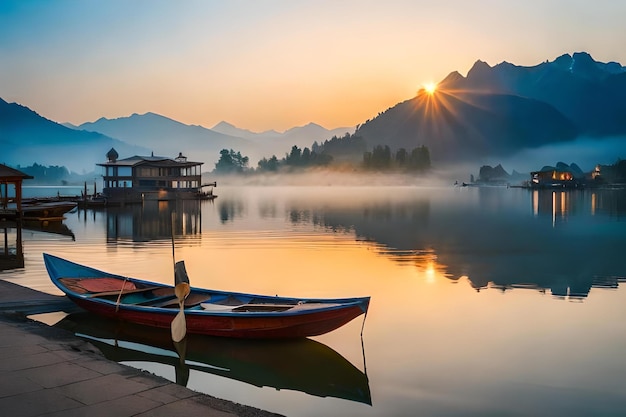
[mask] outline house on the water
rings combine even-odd
[[[532,172],[530,174],[531,178],[530,185],[533,188],[578,188],[583,186],[584,179],[585,175],[576,164],[568,165],[559,161],[555,167],[551,166],[544,166],[541,170]]]
[[[123,159],[118,159],[118,154],[113,147],[107,154],[107,162],[96,165],[103,167],[103,188],[102,193],[108,204],[133,203],[149,200],[202,199],[209,199],[216,198],[211,189],[217,184],[201,184],[201,170],[202,162],[191,162],[181,153],[174,159],[157,156],[134,156]],[[204,192],[203,187],[211,187],[208,191]]]

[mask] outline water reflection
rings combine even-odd
[[[177,235],[199,235],[201,231],[201,206],[203,202],[192,200],[179,200],[175,201],[146,201],[141,204],[135,204],[118,207],[110,207],[106,209],[107,242],[114,242],[118,240],[131,240],[135,242],[143,242],[162,239],[171,239],[173,231]],[[175,215],[174,225],[172,225],[172,215],[173,211]],[[213,202],[204,202],[210,204]]]
[[[70,237],[74,242],[75,238],[75,234],[64,222],[60,221],[47,222],[43,221],[23,221],[22,223],[25,230],[48,233],[64,236]]]
[[[626,193],[620,190],[562,190],[558,191],[548,190],[533,190],[531,195],[532,201],[533,213],[535,216],[546,215],[551,215],[554,223],[559,220],[566,221],[569,216],[576,215],[600,215],[604,214],[619,217],[626,215]]]
[[[0,271],[20,268],[24,268],[24,257],[21,225],[14,221],[0,220],[0,228],[2,232],[3,243],[0,252]]]
[[[62,221],[16,220],[0,220],[0,228],[3,241],[0,251],[0,271],[10,270],[24,268],[25,264],[24,257],[24,236],[25,232],[30,232],[43,233],[70,237],[74,242],[75,238],[74,232],[66,225]],[[31,233],[26,233],[27,238]]]
[[[376,199],[360,200],[348,205],[291,201],[287,208],[286,218],[294,224],[309,223],[333,230],[353,231],[357,239],[369,242],[379,253],[400,263],[413,266],[421,272],[435,271],[440,275],[452,280],[467,278],[474,289],[496,288],[504,291],[515,288],[530,288],[542,291],[548,290],[559,298],[578,299],[586,297],[591,288],[616,288],[626,274],[626,268],[621,256],[623,237],[626,232],[624,225],[606,227],[599,216],[624,216],[626,212],[626,195],[623,191],[595,190],[590,192],[537,190],[530,197],[532,209],[528,212],[528,190],[490,189],[475,190],[477,199],[473,201],[469,195],[461,195],[458,200],[419,197],[380,201]]]
[[[139,361],[165,364],[175,368],[175,382],[184,386],[188,385],[190,371],[204,372],[247,383],[259,387],[269,387],[299,391],[318,397],[334,397],[371,405],[371,398],[367,376],[338,353],[324,344],[308,339],[288,341],[256,340],[242,340],[194,335],[190,334],[176,347],[172,341],[169,330],[149,328],[102,318],[88,313],[73,313],[55,325],[73,332],[98,347],[107,358],[119,362]]]
[[[226,223],[232,221],[236,218],[240,218],[244,215],[245,211],[245,206],[243,200],[239,198],[225,197],[227,198],[220,198],[218,205],[219,216],[222,223]]]

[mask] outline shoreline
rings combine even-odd
[[[15,284],[0,278],[0,332],[3,336],[0,342],[0,407],[10,415],[35,415],[65,416],[110,413],[120,416],[161,416],[201,414],[208,417],[280,417],[282,415],[210,396],[176,384],[160,376],[109,360],[93,345],[67,331],[26,317],[30,315],[78,308],[65,297],[48,294]]]

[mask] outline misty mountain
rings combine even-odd
[[[573,140],[577,134],[577,130],[571,121],[547,103],[512,95],[481,93],[452,93],[442,88],[431,95],[421,90],[416,97],[399,104],[382,113],[374,119],[366,122],[357,129],[356,134],[363,137],[370,147],[382,143],[393,149],[404,148],[409,150],[422,145],[428,146],[433,162],[456,162],[477,160],[488,155],[508,155],[522,148],[539,146],[546,143]]]
[[[523,150],[554,144],[567,143],[582,135],[606,136],[626,133],[626,68],[617,63],[598,63],[585,53],[576,53],[572,56],[564,55],[551,62],[546,62],[533,67],[523,67],[504,62],[493,67],[478,60],[465,77],[454,71],[438,84],[437,90],[432,96],[421,90],[415,98],[400,103],[361,125],[355,133],[365,138],[369,146],[387,143],[393,150],[402,147],[409,149],[422,145],[429,147],[433,162],[458,162],[512,155]]]
[[[296,145],[302,148],[311,146],[314,142],[329,139],[335,132],[312,123],[302,127],[293,128],[283,133],[272,131],[257,133],[238,128],[223,121],[211,129],[195,125],[187,125],[166,117],[151,112],[142,115],[134,114],[128,117],[113,119],[102,118],[94,122],[81,124],[78,128],[102,133],[150,149],[157,155],[176,156],[180,151],[191,160],[206,162],[203,170],[210,171],[218,160],[222,149],[232,149],[250,158],[250,167],[254,168],[260,159],[274,155],[281,157],[290,151],[292,146]]]
[[[15,103],[8,103],[0,98],[0,162],[13,166],[20,165],[26,166],[34,164],[66,166],[70,170],[79,173],[96,171],[96,163],[106,161],[106,154],[111,147],[115,147],[118,151],[130,155],[146,153],[146,149],[138,146],[134,146],[102,134],[71,129],[43,117],[26,107]]]
[[[311,148],[314,142],[322,143],[323,141],[331,139],[334,136],[342,137],[347,133],[354,133],[354,127],[343,127],[329,130],[315,123],[310,123],[306,125],[289,129],[282,133],[272,130],[257,133],[252,131],[238,128],[229,123],[222,121],[213,127],[212,130],[226,134],[245,138],[254,141],[262,151],[264,157],[270,157],[275,154],[279,159],[290,152],[291,148],[295,145],[302,149],[307,148]]]
[[[192,161],[206,162],[202,170],[211,171],[218,160],[222,149],[246,150],[254,155],[258,154],[255,144],[244,138],[227,135],[196,125],[187,125],[169,118],[150,112],[142,115],[134,114],[130,116],[113,119],[101,118],[94,122],[83,123],[78,128],[102,133],[148,149],[156,155],[175,157],[181,152]]]
[[[271,130],[259,133],[255,132],[245,129],[239,128],[230,123],[222,121],[211,128],[211,130],[228,135],[233,136],[249,139],[268,138],[276,138],[281,136],[281,133],[274,130]]]

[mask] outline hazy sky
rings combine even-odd
[[[313,1],[283,0],[176,1],[0,0],[0,97],[9,102],[18,102],[53,120],[78,124],[103,117],[112,118],[154,112],[186,123],[211,127],[223,120],[254,131],[273,129],[281,131],[313,121],[329,128],[354,126],[413,96],[425,82],[439,81],[456,69],[464,76],[478,58],[492,65],[505,61],[528,67],[564,54],[587,50],[597,61],[617,61],[626,66],[626,0],[536,0],[514,1],[501,0]]]

